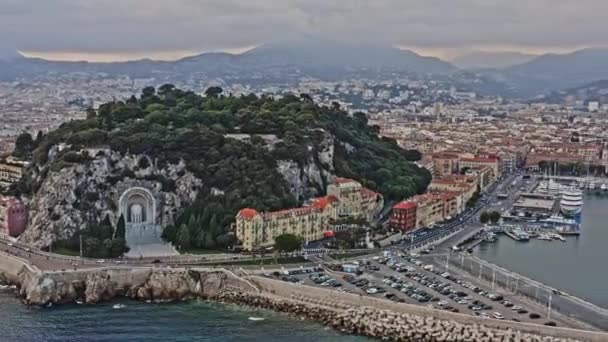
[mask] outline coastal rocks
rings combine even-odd
[[[221,271],[213,272],[202,272],[191,270],[180,271],[170,270],[157,270],[152,272],[143,284],[134,286],[127,291],[126,295],[132,299],[144,301],[176,301],[197,298],[208,298],[217,295],[225,286],[227,274]]]
[[[84,298],[86,303],[95,304],[103,301],[107,301],[115,297],[116,293],[116,283],[112,281],[111,275],[106,272],[101,272],[99,273],[90,273],[87,277],[85,282],[83,286],[84,288]]]
[[[170,300],[182,300],[192,298],[200,294],[196,292],[198,280],[194,279],[186,272],[163,271],[151,273],[148,279],[143,285],[134,287],[128,292],[128,296],[133,299],[142,300],[159,300],[163,301]]]
[[[451,321],[440,320],[433,317],[424,317],[415,315],[400,313],[368,307],[347,307],[339,303],[323,303],[301,296],[293,296],[292,300],[288,300],[256,294],[233,291],[224,291],[215,298],[222,302],[247,305],[287,313],[294,316],[313,320],[345,333],[364,335],[389,341],[426,341],[430,342],[461,341],[475,342],[480,341],[535,341],[572,342],[577,340],[524,333],[510,329],[503,330],[475,324],[462,324]]]
[[[59,303],[66,303],[75,301],[78,297],[78,293],[75,286],[71,282],[65,281],[58,281],[51,277],[31,277],[28,281],[24,282],[20,288],[19,293],[24,299],[26,303],[33,305],[43,305]]]

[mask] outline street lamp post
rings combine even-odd
[[[494,292],[495,286],[495,281],[496,271],[493,267],[492,280],[492,292]]]
[[[552,295],[551,291],[549,294],[548,309],[547,318],[550,319],[551,315],[552,296]]]

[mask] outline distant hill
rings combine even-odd
[[[443,74],[458,70],[454,66],[437,58],[420,56],[410,51],[402,50],[388,46],[359,46],[320,42],[283,43],[263,45],[241,54],[213,53],[206,53],[171,62],[144,60],[110,63],[64,62],[53,62],[40,59],[22,58],[12,63],[0,64],[0,79],[38,74],[45,71],[64,72],[75,72],[82,71],[129,75],[137,77],[155,77],[173,81],[188,77],[195,73],[202,73],[209,77],[223,77],[231,75],[243,76],[254,75],[258,78],[262,72],[264,77],[281,78],[296,74],[300,77],[307,74],[314,76],[340,77],[354,69],[367,69],[371,70],[386,69],[422,74]]]
[[[484,68],[500,69],[528,62],[538,56],[537,55],[527,54],[516,52],[491,52],[475,51],[473,52],[459,56],[451,60],[452,63],[458,67],[465,69],[486,69]]]
[[[506,69],[498,71],[507,81],[515,85],[522,94],[526,94],[532,96],[559,90],[575,87],[596,81],[608,79],[608,49],[602,48],[591,48],[581,50],[566,54],[548,54],[540,56],[526,63],[510,67]]]
[[[546,97],[542,98],[543,102],[557,103],[561,104],[572,105],[577,101],[581,101],[586,104],[590,101],[598,101],[603,104],[608,103],[608,79],[606,80],[602,80],[590,83],[580,86],[564,90],[556,91],[549,93]]]

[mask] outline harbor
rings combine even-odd
[[[608,281],[608,276],[605,271],[604,260],[608,259],[608,251],[605,247],[605,243],[608,239],[608,231],[605,224],[606,211],[608,207],[608,197],[587,192],[583,195],[584,203],[584,209],[581,213],[579,234],[572,236],[563,233],[559,234],[561,239],[549,234],[557,234],[550,229],[534,228],[525,229],[525,224],[518,225],[529,234],[529,239],[525,240],[513,238],[512,230],[504,230],[507,234],[496,233],[497,238],[494,243],[482,239],[476,244],[476,248],[471,249],[473,255],[492,263],[521,274],[569,293],[602,307],[608,308],[608,289],[605,285]]]

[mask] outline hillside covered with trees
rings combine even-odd
[[[104,104],[97,110],[88,110],[86,119],[65,123],[56,130],[35,139],[20,139],[25,143],[16,148],[19,155],[32,160],[33,169],[40,173],[48,173],[76,163],[88,163],[94,156],[84,156],[75,152],[85,148],[105,146],[122,153],[147,155],[159,167],[184,161],[188,170],[203,181],[204,185],[193,205],[179,213],[175,226],[165,228],[165,238],[181,246],[209,248],[223,247],[233,244],[234,238],[228,231],[238,209],[249,207],[262,211],[276,210],[300,205],[299,200],[290,191],[289,186],[277,169],[277,161],[289,160],[301,165],[318,157],[317,149],[324,135],[330,134],[334,139],[333,172],[338,176],[356,179],[369,188],[379,191],[388,199],[399,200],[424,191],[430,181],[430,174],[412,163],[421,157],[417,151],[401,150],[393,139],[378,138],[378,127],[370,127],[364,113],[347,114],[336,103],[329,107],[316,105],[307,95],[290,95],[279,99],[250,95],[237,97],[222,95],[222,89],[214,87],[208,89],[205,96],[181,90],[167,83],[157,89],[150,87],[144,89],[141,96]],[[35,192],[40,181],[27,176],[13,188],[14,194],[28,196]],[[49,151],[60,142],[70,146],[49,161]],[[270,146],[259,135],[273,134],[278,141]],[[157,179],[165,190],[175,186],[170,180]],[[227,134],[250,134],[251,138],[247,140],[234,139]]]

